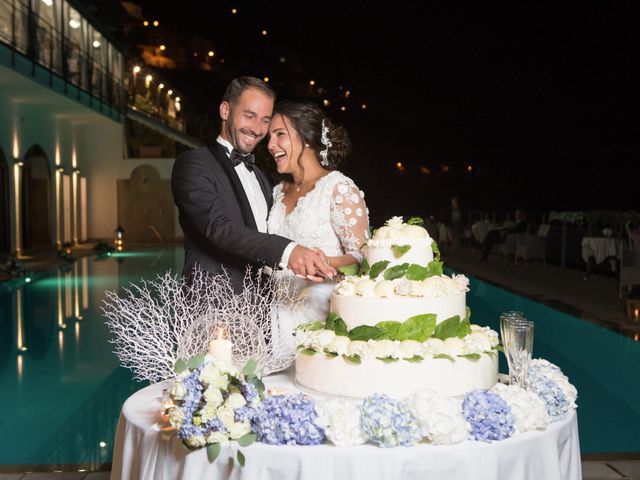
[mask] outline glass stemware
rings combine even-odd
[[[509,369],[510,384],[515,385],[523,386],[524,377],[532,358],[534,330],[534,325],[532,321],[527,320],[521,312],[515,311],[509,311],[503,313],[500,317],[500,325],[502,342]]]

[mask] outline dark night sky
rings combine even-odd
[[[158,16],[164,24],[212,39],[228,66],[243,74],[268,75],[280,84],[280,97],[292,96],[285,84],[312,78],[331,89],[343,84],[368,105],[367,111],[329,112],[330,116],[345,125],[352,134],[354,146],[353,163],[345,170],[369,192],[389,191],[402,204],[421,202],[440,207],[446,206],[451,195],[460,194],[465,208],[510,208],[520,204],[533,211],[602,208],[633,209],[639,205],[633,194],[640,168],[631,166],[624,175],[623,163],[638,164],[638,125],[632,85],[637,85],[638,37],[631,29],[633,15],[617,2],[599,2],[599,6],[507,6],[503,8],[422,6],[397,1],[375,11],[364,11],[363,2],[347,6],[329,2],[277,2],[253,4],[186,0],[163,4],[147,0],[143,1],[145,17]],[[282,55],[297,65],[297,76],[279,79],[278,58]],[[452,166],[449,174],[420,175],[417,168],[423,164],[438,173],[441,163]],[[407,171],[399,176],[392,167],[397,160],[407,164]],[[474,175],[459,174],[466,161],[474,166]],[[211,91],[210,98],[219,99],[222,91]],[[258,34],[264,27],[270,32],[266,39]],[[234,17],[228,10],[234,6],[240,10]]]

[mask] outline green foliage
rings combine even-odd
[[[357,274],[359,270],[359,266],[356,262],[352,264],[344,266],[338,268],[338,270],[346,276],[352,276]]]
[[[403,264],[394,266],[385,270],[384,277],[385,280],[391,280],[403,277],[406,273],[409,266],[408,262]]]
[[[386,269],[386,268],[390,262],[385,260],[374,263],[371,267],[370,270],[369,275],[371,279],[375,279],[382,271]]]
[[[400,257],[410,250],[411,249],[411,245],[394,245],[396,244],[392,245],[392,249],[396,257]]]
[[[182,359],[178,359],[174,365],[174,369],[175,373],[180,374],[187,368],[187,363]]]
[[[431,245],[434,256],[434,260],[436,261],[440,261],[440,251],[438,246],[435,240],[432,240],[432,244]]]
[[[416,216],[413,216],[409,218],[409,219],[406,223],[410,225],[424,225],[424,220],[420,217]]]
[[[358,340],[363,341],[367,341],[371,339],[378,339],[383,335],[384,331],[379,328],[375,326],[361,325],[354,328],[348,332],[349,339],[353,341]]]
[[[221,446],[220,443],[214,443],[209,445],[206,447],[208,461],[212,463],[216,460],[221,450]]]
[[[327,317],[325,325],[325,329],[335,331],[336,335],[343,336],[347,336],[348,330],[346,324],[342,318],[338,316],[335,312],[330,312]]]
[[[420,315],[412,316],[404,322],[402,324],[398,330],[395,340],[414,340],[422,342],[428,339],[432,334],[436,325],[436,314],[422,314]]]

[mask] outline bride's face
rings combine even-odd
[[[280,114],[276,114],[272,120],[269,129],[269,139],[268,148],[275,161],[278,173],[293,173],[298,168],[298,159],[300,156],[303,148],[301,139],[297,132],[293,127],[288,119]]]

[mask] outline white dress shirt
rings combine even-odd
[[[251,171],[242,162],[237,165],[234,168],[239,178],[248,200],[259,232],[267,233],[267,222],[268,210],[267,203],[257,178],[255,172]],[[289,256],[296,244],[292,241],[285,249],[282,256],[280,266],[283,268],[287,268]],[[218,135],[217,142],[227,149],[228,158],[233,148],[230,142]]]

